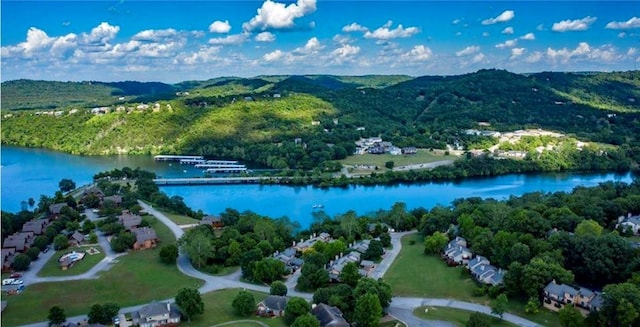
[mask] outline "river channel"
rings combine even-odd
[[[195,210],[199,209],[208,214],[217,214],[230,207],[240,211],[248,210],[275,218],[285,216],[305,227],[311,223],[313,210],[323,210],[331,216],[353,210],[359,214],[364,214],[381,209],[389,209],[396,202],[404,202],[409,209],[421,206],[429,209],[437,204],[448,205],[458,197],[475,197],[503,199],[531,192],[543,192],[570,191],[577,186],[593,186],[606,181],[632,182],[632,173],[614,174],[545,173],[541,174],[515,174],[486,178],[474,178],[465,180],[389,186],[352,186],[345,188],[318,188],[310,186],[296,187],[276,185],[234,185],[178,186],[164,187],[160,189],[170,196],[182,196],[185,202]],[[98,172],[127,166],[152,171],[164,178],[202,176],[202,172],[192,166],[185,166],[177,163],[155,162],[151,156],[78,156],[47,150],[3,146],[1,150],[1,207],[3,211],[16,212],[21,209],[21,202],[33,197],[37,202],[41,194],[52,195],[57,190],[59,180],[70,177],[78,186],[91,183],[93,175]]]

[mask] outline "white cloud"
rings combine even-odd
[[[526,62],[531,63],[535,63],[539,62],[542,58],[543,57],[543,53],[539,51],[536,51],[530,55],[526,58],[525,59]]]
[[[231,25],[230,25],[228,20],[224,20],[226,21],[214,21],[209,27],[209,32],[214,33],[222,33],[220,34],[228,33],[231,29]]]
[[[279,49],[272,52],[265,54],[263,57],[264,60],[269,62],[278,60],[282,58],[283,58],[284,54],[285,53],[280,50]]]
[[[348,44],[344,44],[342,47],[338,48],[331,52],[332,55],[341,59],[343,59],[354,56],[359,53],[361,49],[357,46],[353,46]]]
[[[212,45],[236,45],[241,44],[247,41],[248,39],[248,35],[243,33],[242,34],[238,34],[230,35],[223,37],[213,38],[209,39],[208,43]]]
[[[525,40],[535,40],[535,34],[530,32],[520,37],[520,39]]]
[[[208,63],[221,59],[216,55],[219,53],[220,47],[216,46],[212,47],[205,46],[200,48],[196,51],[192,53],[185,54],[181,54],[173,63],[181,63],[189,65],[192,65]]]
[[[628,56],[632,56],[636,54],[638,50],[635,48],[633,47],[628,49],[627,54]]]
[[[478,46],[469,46],[455,53],[457,57],[465,56],[470,55],[476,53],[480,50],[480,47]]]
[[[243,24],[243,30],[248,31],[274,29],[285,29],[295,27],[295,19],[300,18],[316,11],[316,0],[299,0],[295,3],[287,5],[270,0],[266,0],[257,11],[257,15],[253,17],[250,21]]]
[[[364,37],[367,38],[383,40],[388,40],[396,38],[406,38],[418,33],[419,33],[419,29],[416,27],[409,27],[405,29],[400,23],[395,29],[390,29],[393,23],[392,21],[388,21],[386,24],[372,32],[369,31],[365,32]]]
[[[256,41],[261,42],[271,42],[275,41],[275,35],[269,32],[262,32],[258,34],[257,34],[255,38]]]
[[[138,33],[133,36],[131,40],[146,41],[152,41],[157,42],[164,39],[174,37],[179,33],[174,29],[165,29],[163,30],[145,30]]]
[[[456,32],[455,36],[456,35],[457,36],[461,36],[462,34],[462,32]]]
[[[590,60],[596,62],[604,62],[608,63],[618,61],[624,58],[614,47],[610,45],[606,45],[596,48],[591,47],[587,42],[580,42],[578,46],[574,49],[569,49],[565,48],[556,50],[557,49],[548,48],[546,53],[548,58],[554,63],[559,62],[566,64],[572,59],[583,60]]]
[[[483,20],[482,23],[484,25],[489,25],[498,23],[507,22],[513,19],[515,15],[513,10],[506,10],[495,18],[491,18]]]
[[[510,59],[512,60],[522,55],[526,52],[526,49],[524,48],[514,48],[512,49],[511,50],[511,54]]]
[[[108,43],[108,41],[112,40],[119,31],[121,27],[117,26],[113,26],[106,22],[103,22],[97,26],[98,27],[93,28],[89,34],[85,33],[82,34],[83,42],[90,44],[104,44]]]
[[[462,20],[460,19],[454,19],[452,22],[453,25],[457,25],[457,24],[461,23]]]
[[[342,29],[343,32],[365,32],[369,30],[365,27],[359,24],[354,22],[349,25],[344,26]]]
[[[308,55],[317,53],[317,52],[323,48],[324,48],[316,37],[311,37],[307,42],[304,47],[297,48],[293,51],[294,53]]]
[[[509,48],[515,46],[517,43],[517,39],[511,39],[513,40],[508,40],[502,43],[497,44],[495,47],[498,48],[502,49],[505,48]]]
[[[626,21],[615,22],[617,21],[614,21],[610,22],[604,27],[607,29],[629,29],[640,28],[640,18],[636,17],[633,17]]]
[[[552,24],[552,30],[556,32],[578,31],[582,31],[587,30],[590,26],[592,24],[597,20],[597,17],[588,16],[581,19],[571,20],[565,20]]]
[[[345,44],[350,43],[353,41],[350,37],[341,35],[340,34],[336,34],[332,39],[335,43],[341,44]]]
[[[472,59],[472,63],[477,63],[483,61],[485,59],[485,55],[481,53],[477,53]]]
[[[405,60],[414,61],[424,61],[429,60],[432,56],[432,51],[430,48],[426,47],[423,45],[419,45],[415,46],[409,51],[401,55],[401,59]]]
[[[514,31],[513,27],[507,27],[500,33],[505,34],[513,34],[514,32]]]
[[[44,31],[34,27],[31,27],[27,33],[27,37],[26,41],[18,45],[21,47],[27,55],[32,53],[37,50],[45,48],[49,46],[54,42],[55,38],[49,37]]]
[[[536,30],[541,31],[545,30],[544,29],[544,25],[543,24],[539,24],[538,26],[537,24]]]
[[[619,38],[623,38],[626,37],[626,32],[621,32],[617,34],[618,39]]]
[[[490,33],[485,31],[485,32],[482,33],[483,38],[484,37],[486,37],[490,36]]]

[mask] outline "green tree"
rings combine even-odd
[[[371,240],[369,244],[369,246],[363,255],[363,259],[368,260],[378,260],[384,253],[384,249],[382,246],[381,242],[377,240]]]
[[[163,246],[160,250],[159,255],[162,262],[169,264],[175,264],[178,257],[178,247],[174,244],[168,244]]]
[[[379,237],[383,247],[386,247],[384,248],[391,246],[391,237],[388,233],[384,232],[386,233],[382,233]]]
[[[395,164],[394,161],[386,161],[385,163],[385,167],[388,169],[393,169]]]
[[[291,327],[320,327],[320,323],[316,317],[308,313],[307,313],[296,318],[295,320],[291,325]]]
[[[344,283],[352,287],[356,286],[361,276],[359,272],[359,268],[357,264],[353,262],[348,262],[343,268],[339,275],[339,280]]]
[[[374,294],[366,294],[358,298],[357,297],[354,313],[354,320],[359,327],[375,327],[379,325],[379,320],[382,316],[382,308],[378,299]]]
[[[193,288],[182,288],[175,297],[175,301],[178,306],[181,310],[183,314],[187,317],[190,323],[192,317],[202,314],[204,311],[204,303],[200,294],[198,290]]]
[[[276,259],[270,258],[263,258],[255,264],[253,271],[253,279],[256,280],[261,281],[267,284],[279,279],[283,276],[285,272],[285,268],[284,263]]]
[[[94,233],[93,231],[89,233],[89,238],[88,242],[91,244],[96,244],[98,242],[98,238],[95,232]]]
[[[47,237],[42,235],[38,236],[34,239],[34,246],[39,248],[40,249],[45,249],[49,243]]]
[[[256,305],[254,297],[250,292],[242,290],[236,296],[232,302],[232,306],[237,315],[244,316],[250,316],[255,310],[255,305]]]
[[[376,280],[372,278],[366,277],[362,277],[358,282],[356,287],[353,292],[354,297],[358,298],[366,294],[373,294],[377,296],[380,305],[384,308],[388,307],[391,301],[392,297],[392,290],[389,284],[388,284],[381,279]]]
[[[61,307],[56,305],[56,306],[51,307],[48,314],[49,326],[59,326],[65,322],[66,320],[66,315],[64,311]]]
[[[105,325],[109,325],[112,324],[113,319],[117,316],[120,309],[119,305],[116,304],[112,302],[107,302],[102,305],[102,313],[103,315],[101,323]]]
[[[70,179],[62,179],[59,183],[59,189],[63,192],[67,192],[72,190],[76,188],[76,185],[74,181]]]
[[[534,296],[529,298],[525,306],[525,312],[529,314],[537,314],[539,311],[540,304],[538,298]]]
[[[436,231],[432,235],[425,238],[424,244],[425,250],[424,248],[425,253],[434,254],[439,254],[443,249],[448,242],[449,241],[447,233]]]
[[[570,305],[566,305],[561,309],[559,310],[558,315],[560,322],[563,327],[580,327],[584,325],[584,319],[578,310],[574,306]]]
[[[69,244],[68,238],[64,235],[58,235],[54,238],[53,243],[55,251],[56,250],[63,250],[67,248],[68,248]]]
[[[181,237],[178,244],[181,248],[188,256],[193,264],[198,268],[200,268],[205,265],[207,261],[212,255],[212,245],[211,240],[205,232],[199,228],[190,230]]]
[[[40,249],[39,248],[34,246],[34,247],[29,248],[26,253],[32,261],[34,261],[38,258],[40,253]]]
[[[19,271],[23,271],[27,270],[31,262],[31,260],[28,255],[24,254],[19,254],[15,257],[13,265],[14,270]]]
[[[287,286],[281,281],[275,281],[271,283],[270,288],[270,295],[286,296],[288,292]]]
[[[98,304],[95,304],[90,307],[90,310],[88,314],[87,313],[88,319],[88,323],[93,324],[103,323],[102,322],[104,318],[104,314],[102,305]]]
[[[478,312],[474,312],[469,316],[469,320],[466,322],[465,326],[468,327],[490,327],[491,325],[491,317],[490,317],[485,314]]]
[[[508,299],[506,295],[507,294],[500,294],[496,299],[492,305],[491,308],[492,309],[491,313],[497,315],[502,319],[504,313],[506,312],[508,304]]]
[[[285,309],[284,320],[287,325],[290,325],[300,316],[310,313],[311,309],[311,305],[304,298],[298,297],[291,297],[287,303]]]
[[[589,219],[581,222],[576,226],[574,234],[579,237],[590,235],[591,236],[599,236],[602,234],[603,228],[599,223],[593,220]]]

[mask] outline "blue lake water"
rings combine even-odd
[[[570,191],[577,186],[593,186],[606,181],[632,182],[632,174],[590,174],[560,173],[555,174],[514,174],[496,177],[467,179],[459,181],[387,186],[351,186],[347,188],[334,188],[322,189],[309,186],[297,187],[274,185],[252,185],[178,186],[164,187],[160,189],[170,196],[177,195],[183,197],[186,203],[194,209],[203,211],[208,214],[218,214],[226,208],[233,208],[240,211],[249,210],[272,217],[286,216],[305,227],[310,224],[314,205],[324,205],[323,210],[331,216],[351,210],[363,214],[381,209],[389,209],[396,202],[405,202],[409,209],[421,206],[428,209],[437,204],[449,205],[455,198],[474,197],[504,199],[510,196],[539,191],[545,192]],[[37,201],[41,194],[52,195],[58,188],[58,182],[64,178],[71,178],[78,186],[90,183],[95,173],[125,166],[153,171],[164,178],[202,176],[201,171],[190,166],[155,162],[151,156],[114,156],[98,157],[76,156],[48,150],[7,147],[1,148],[1,208],[6,211],[15,212],[20,210],[22,202],[32,197]]]

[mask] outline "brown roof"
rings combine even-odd
[[[93,186],[89,188],[84,190],[83,194],[86,195],[94,194],[101,198],[104,197],[104,193],[97,187]]]
[[[66,206],[69,206],[65,203],[57,203],[49,206],[49,211],[53,214],[58,214],[60,213],[62,208]]]
[[[15,249],[13,248],[3,248],[1,251],[2,259],[2,263],[4,267],[11,267],[15,258]]]
[[[155,230],[149,227],[142,227],[144,228],[139,228],[134,230],[134,233],[136,237],[136,242],[141,244],[148,240],[152,240],[157,239],[156,233]]]
[[[75,241],[79,244],[83,242],[84,240],[84,235],[77,231],[76,231],[70,236],[70,240],[74,240]]]
[[[42,234],[44,229],[47,225],[47,220],[41,219],[43,220],[32,220],[28,221],[23,225],[22,230],[24,232],[32,232],[37,235],[41,235]]]
[[[111,195],[113,196],[108,196],[103,198],[103,201],[112,201],[116,204],[121,204],[122,202],[122,196],[120,195]]]
[[[24,251],[33,244],[33,240],[34,232],[20,232],[9,236],[4,240],[3,248],[15,248],[16,251]]]
[[[219,216],[214,216],[208,215],[210,216],[205,216],[201,219],[200,223],[201,225],[210,224],[221,222],[221,217]]]
[[[130,230],[134,227],[137,227],[142,221],[142,220],[141,216],[133,214],[126,212],[119,216],[119,220],[123,225],[125,229],[126,230]]]

